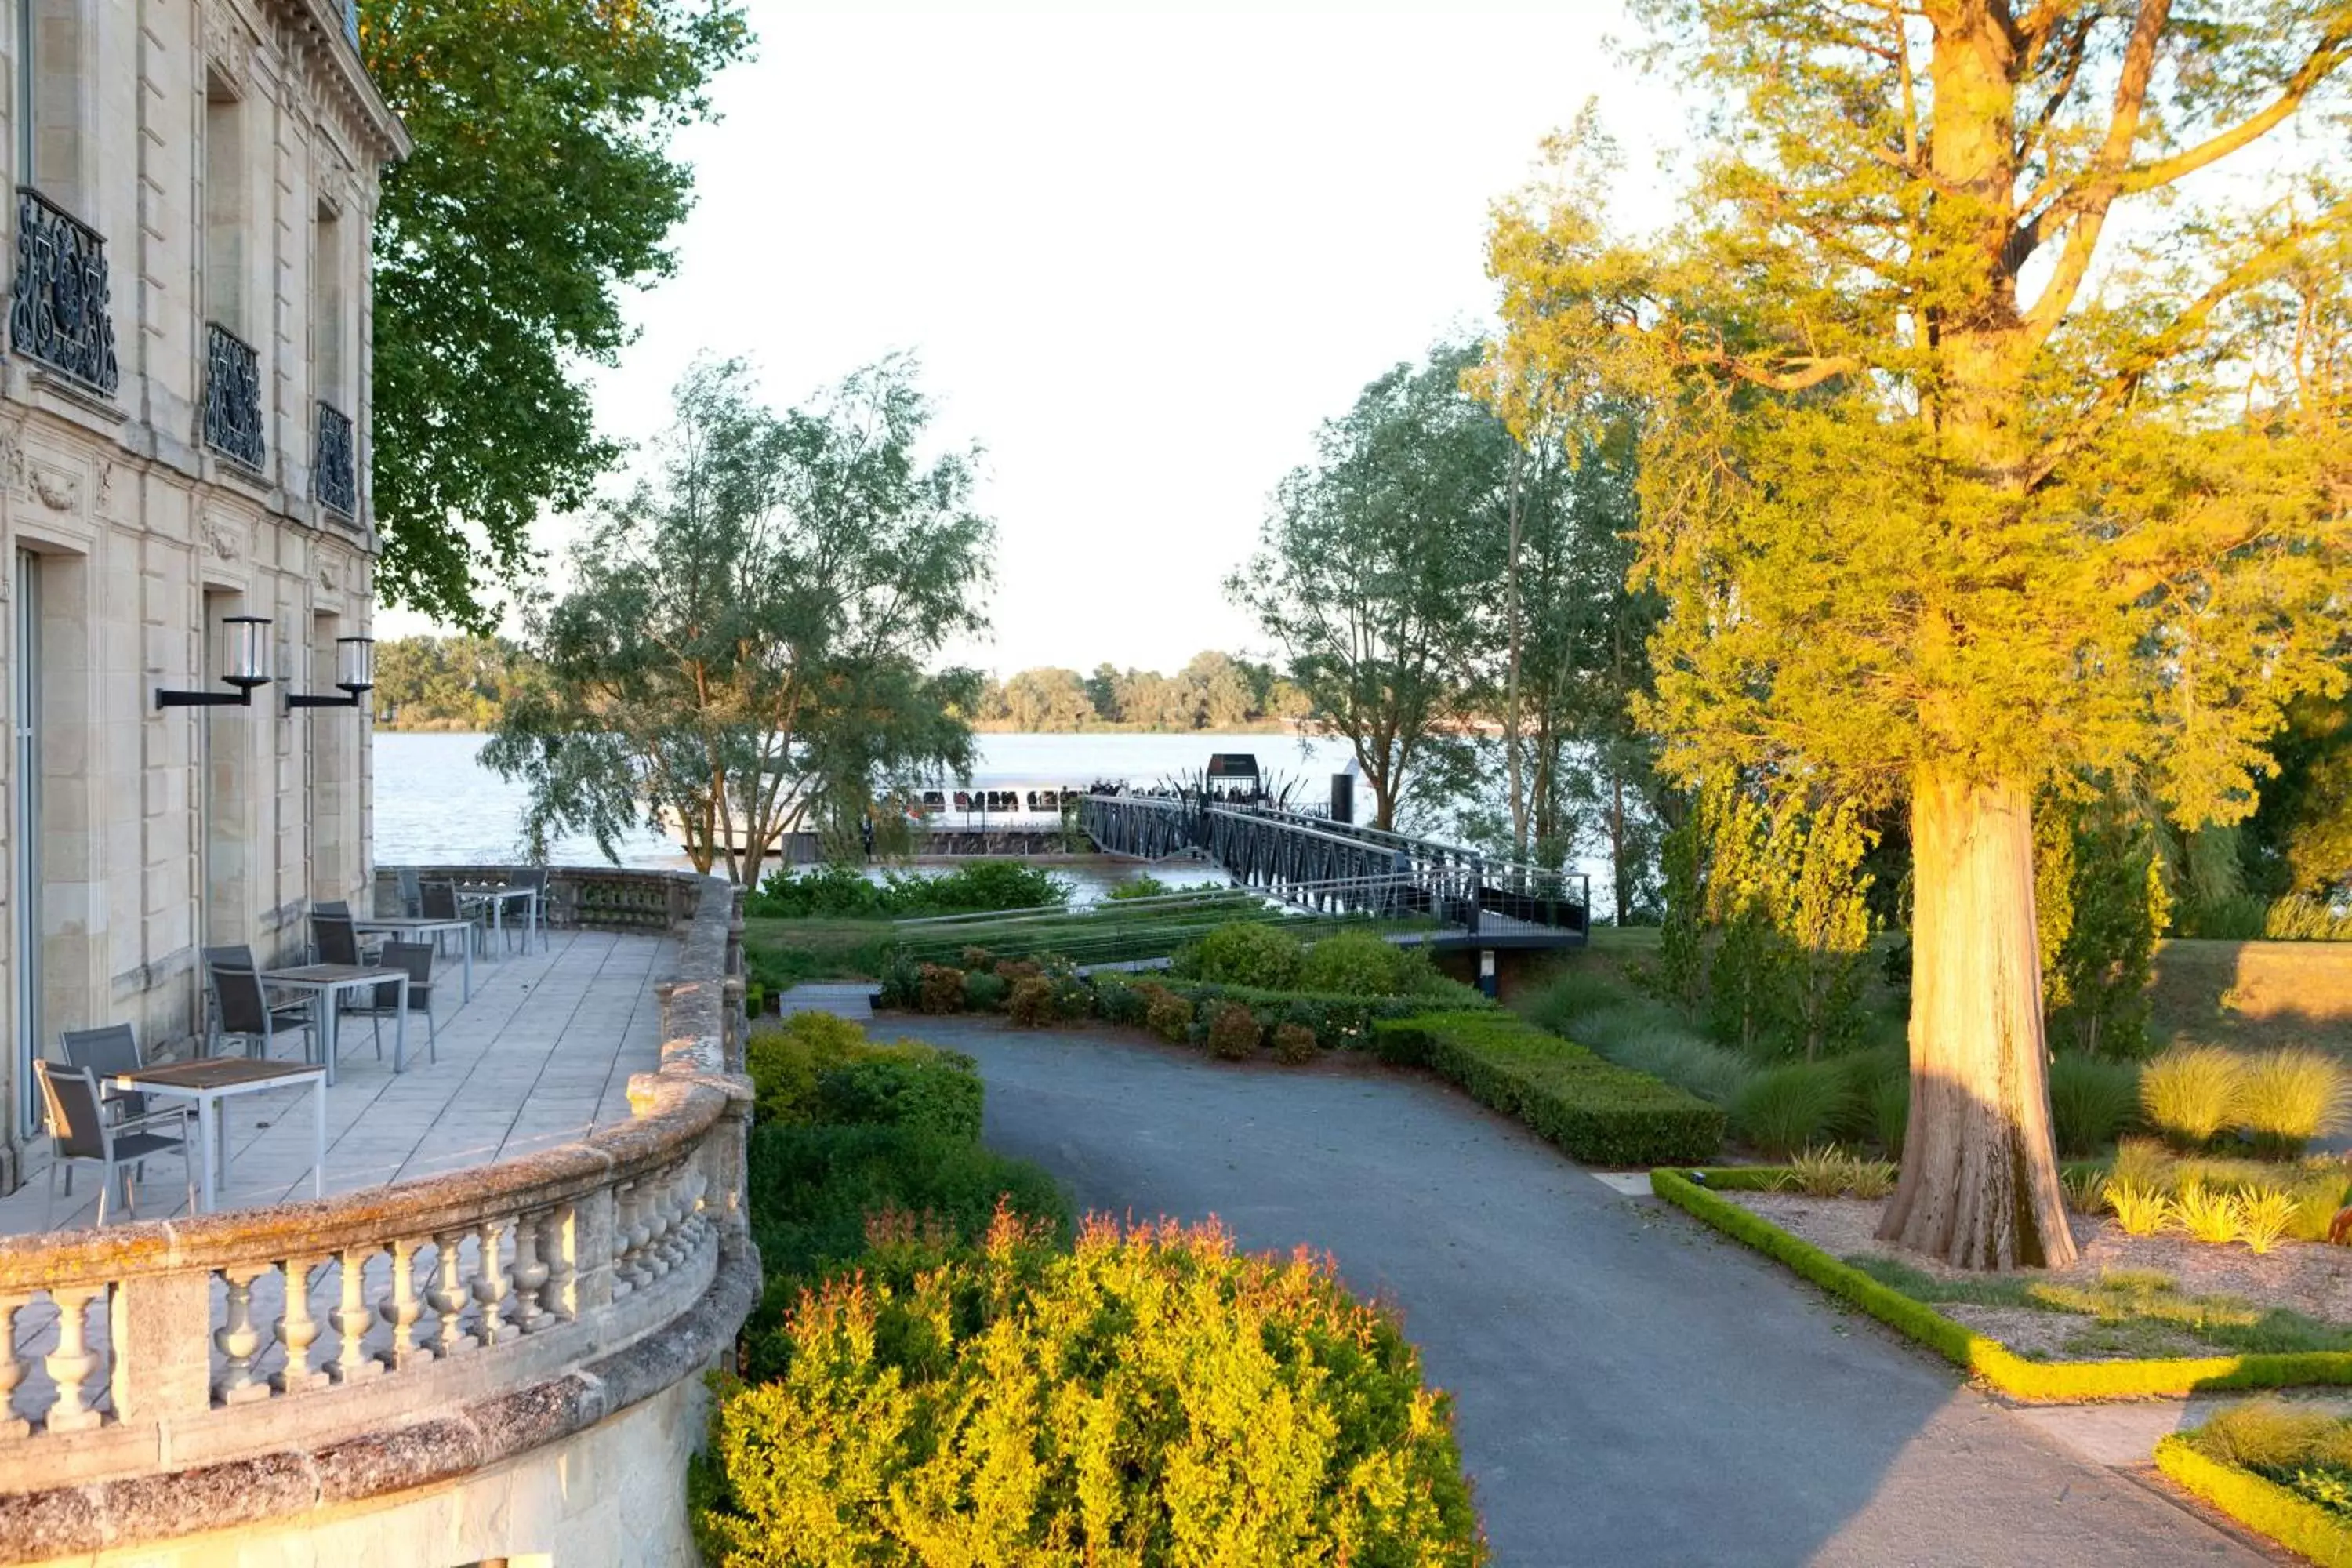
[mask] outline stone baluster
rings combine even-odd
[[[282,1265],[285,1295],[283,1309],[276,1325],[278,1336],[285,1351],[284,1364],[269,1382],[278,1393],[292,1393],[324,1385],[329,1380],[326,1373],[310,1366],[310,1352],[320,1333],[320,1325],[311,1310],[309,1297],[313,1258],[289,1257]]]
[[[0,1298],[0,1438],[24,1437],[30,1432],[31,1423],[20,1415],[14,1406],[15,1393],[26,1375],[26,1363],[20,1357],[17,1341],[17,1314],[27,1303],[24,1298]]]
[[[652,1283],[667,1274],[670,1265],[665,1242],[670,1223],[671,1183],[666,1172],[650,1178],[640,1209],[644,1237],[637,1249],[637,1259],[644,1283]]]
[[[46,1415],[46,1428],[52,1433],[87,1430],[99,1426],[105,1418],[91,1404],[91,1382],[100,1360],[88,1344],[88,1307],[106,1293],[104,1286],[81,1286],[53,1289],[50,1293],[58,1316],[56,1348],[45,1358],[45,1366],[56,1387],[55,1401]]]
[[[520,1215],[516,1222],[513,1279],[515,1289],[514,1324],[518,1331],[528,1336],[553,1324],[554,1314],[542,1306],[542,1293],[550,1280],[551,1271],[542,1256],[542,1234],[552,1226],[554,1217],[552,1210]]]
[[[478,1235],[478,1264],[471,1288],[473,1298],[480,1308],[477,1331],[479,1342],[486,1347],[497,1344],[508,1331],[504,1307],[510,1291],[509,1279],[503,1269],[502,1236],[508,1224],[492,1218],[480,1224]]]
[[[655,1233],[656,1211],[658,1201],[657,1183],[643,1178],[631,1185],[632,1202],[628,1259],[633,1277],[639,1289],[650,1285],[658,1275],[651,1266],[648,1248]]]
[[[373,1248],[356,1247],[344,1248],[339,1256],[340,1302],[330,1317],[340,1339],[336,1358],[325,1370],[336,1384],[350,1384],[380,1374],[383,1365],[367,1355],[363,1341],[376,1318],[365,1300],[363,1270]]]
[[[611,1295],[616,1300],[634,1291],[637,1285],[637,1275],[631,1259],[638,1195],[635,1183],[614,1188],[614,1214],[612,1279]]]
[[[434,1346],[436,1356],[445,1360],[475,1345],[476,1340],[465,1331],[462,1315],[471,1298],[463,1276],[460,1254],[462,1233],[453,1231],[436,1234],[436,1265],[435,1282],[427,1297],[437,1316]]]
[[[383,1364],[394,1371],[432,1361],[433,1350],[415,1342],[415,1329],[424,1310],[415,1275],[415,1261],[425,1244],[422,1240],[398,1239],[390,1244],[391,1279],[386,1297],[379,1308],[379,1314],[391,1328],[391,1340],[383,1354]]]
[[[226,1286],[225,1323],[212,1335],[214,1343],[226,1361],[214,1391],[218,1404],[233,1405],[267,1398],[271,1392],[268,1384],[253,1377],[253,1364],[264,1343],[262,1331],[252,1321],[251,1297],[253,1282],[269,1269],[268,1265],[241,1265],[220,1270]]]
[[[667,1246],[670,1268],[674,1270],[684,1267],[693,1255],[691,1224],[694,1204],[691,1184],[692,1169],[690,1163],[681,1163],[670,1176],[670,1216]]]

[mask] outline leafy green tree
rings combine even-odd
[[[1291,676],[1323,722],[1349,742],[1372,796],[1374,826],[1390,829],[1416,770],[1449,723],[1466,715],[1486,621],[1484,592],[1494,580],[1507,532],[1507,481],[1512,443],[1501,422],[1461,387],[1463,373],[1479,357],[1475,347],[1438,348],[1424,365],[1400,364],[1367,386],[1349,413],[1322,427],[1318,460],[1283,480],[1254,554],[1228,581],[1227,589],[1287,656]]]
[[[1123,716],[1118,701],[1118,673],[1115,667],[1107,662],[1098,664],[1085,682],[1086,694],[1097,718],[1105,724],[1119,722]]]
[[[2049,1029],[2053,1043],[2093,1053],[2132,1058],[2147,1054],[2154,947],[2168,923],[2168,907],[2157,835],[2144,816],[2108,798],[2078,808],[2060,805],[2051,813],[2067,825],[2072,836],[2065,935],[2056,945],[2049,988]]]
[[[760,405],[740,363],[698,364],[677,388],[675,426],[660,476],[604,512],[575,560],[576,586],[530,616],[531,643],[548,679],[510,704],[483,760],[531,787],[526,829],[538,854],[554,830],[592,833],[609,857],[616,835],[634,820],[668,818],[700,871],[722,863],[730,878],[750,886],[781,835],[812,822],[838,835],[879,796],[907,788],[921,772],[969,770],[976,674],[926,668],[950,639],[980,632],[993,526],[971,509],[972,456],[961,452],[921,459],[929,412],[911,362],[896,356],[851,374],[815,405],[776,416]]]
[[[1609,395],[1642,407],[1640,574],[1665,601],[1648,721],[1678,778],[1734,767],[1876,802],[1906,797],[1915,866],[1911,1123],[1885,1237],[1960,1266],[2064,1265],[2075,1257],[2052,1145],[2033,905],[2032,807],[2045,780],[2075,773],[2140,782],[2184,823],[2243,816],[2284,703],[2303,690],[2337,691],[2347,614],[2344,400],[2301,322],[2332,310],[2345,270],[2314,264],[2347,230],[2347,205],[2297,157],[2171,192],[2285,126],[2323,123],[2341,104],[2352,31],[2339,0],[2173,14],[2166,0],[2112,5],[1640,0],[1661,60],[1720,105],[1678,229],[1629,243],[1607,228],[1608,153],[1589,123],[1562,143],[1557,177],[1498,212],[1491,254],[1509,333],[1500,358],[1573,427]]]
[[[1246,676],[1229,655],[1206,649],[1191,659],[1178,678],[1192,689],[1201,726],[1210,730],[1228,730],[1248,723],[1256,717]]]
[[[619,294],[672,271],[668,237],[689,206],[691,172],[667,151],[674,131],[709,115],[708,83],[750,43],[741,12],[725,0],[566,0],[524,5],[488,0],[402,0],[361,7],[361,47],[373,78],[412,134],[414,153],[385,173],[374,231],[373,489],[383,548],[375,585],[384,602],[417,607],[444,621],[487,630],[486,585],[516,584],[531,565],[526,531],[542,509],[576,510],[617,454],[593,429],[582,362],[609,363],[626,337]]]
[[[1094,714],[1094,706],[1077,672],[1062,668],[1038,668],[1021,671],[1003,685],[1003,700],[1006,721],[1018,731],[1040,732],[1071,732],[1081,729]]]

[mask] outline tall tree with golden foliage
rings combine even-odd
[[[2101,777],[2143,784],[2183,823],[2233,820],[2252,810],[2286,700],[2344,688],[2352,464],[2340,334],[2347,198],[2312,167],[2339,154],[2352,5],[2284,0],[2175,14],[2168,0],[1637,0],[1661,64],[1717,104],[1682,226],[1633,242],[1606,228],[1607,143],[1588,123],[1558,143],[1556,178],[1498,210],[1491,248],[1508,329],[1489,366],[1494,395],[1516,424],[1567,420],[1614,394],[1644,408],[1639,568],[1666,599],[1648,720],[1680,776],[1733,765],[1811,795],[1907,800],[1916,855],[1911,1132],[1883,1236],[1960,1266],[2062,1265],[2074,1258],[2051,1142],[2035,923],[2032,812],[2038,797]]]

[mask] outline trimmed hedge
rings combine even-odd
[[[1656,1168],[1651,1173],[1653,1192],[1733,1238],[1743,1242],[2015,1398],[2047,1403],[2181,1395],[2204,1391],[2352,1384],[2352,1352],[2248,1353],[2196,1358],[2043,1362],[2028,1360],[1690,1180],[1685,1172]]]
[[[1381,1059],[1399,1065],[1424,1065],[1457,1083],[1479,1101],[1518,1117],[1572,1158],[1599,1165],[1636,1165],[1712,1156],[1721,1144],[1726,1124],[1723,1110],[1649,1076],[1614,1066],[1580,1047],[1499,1011],[1427,1014],[1375,1023],[1371,1047]]]
[[[2252,1471],[2216,1460],[2198,1451],[2189,1438],[2175,1433],[2159,1439],[2154,1454],[2158,1468],[2181,1487],[2247,1527],[2327,1568],[2352,1568],[2352,1525],[2325,1508]]]
[[[1105,973],[1091,976],[1097,1015],[1112,1023],[1145,1027],[1152,987],[1192,1004],[1201,1029],[1220,1004],[1246,1005],[1264,1034],[1287,1025],[1297,1025],[1313,1031],[1318,1044],[1327,1049],[1362,1048],[1371,1043],[1374,1028],[1381,1021],[1410,1017],[1430,1011],[1428,997],[1366,997],[1330,994],[1261,990],[1239,986],[1171,979],[1153,973],[1127,976]]]

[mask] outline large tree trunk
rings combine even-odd
[[[1917,772],[1913,789],[1915,880],[1914,973],[1910,1028],[1911,1107],[1900,1179],[1878,1237],[1961,1268],[2063,1267],[2075,1259],[2052,1136],[2033,907],[2034,876],[2030,792],[2011,784],[1977,784],[1929,765]]]

